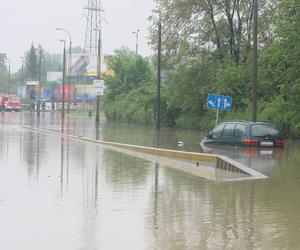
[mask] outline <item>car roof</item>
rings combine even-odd
[[[271,123],[272,122],[264,121],[256,121],[256,122],[244,120],[231,120],[227,121],[224,121],[224,123],[245,123],[249,125],[262,124],[275,125]]]

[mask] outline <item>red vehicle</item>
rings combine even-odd
[[[0,110],[3,111],[13,111],[20,112],[21,110],[21,102],[19,98],[15,95],[0,94]]]

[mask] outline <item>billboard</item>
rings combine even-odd
[[[70,95],[70,101],[85,102],[92,102],[96,99],[97,93],[97,89],[95,86],[88,84],[83,84],[77,85],[71,84],[70,87],[70,92],[67,83],[65,86],[65,100],[67,101],[69,98],[69,93]],[[62,84],[58,84],[60,85],[56,85],[53,89],[53,100],[56,101],[61,102],[63,98],[63,88]],[[48,94],[44,90],[44,95]]]
[[[39,85],[39,81],[29,80],[26,82],[27,87],[28,86],[35,86]]]
[[[72,101],[74,100],[75,90],[75,86],[74,84],[70,84],[70,92],[69,89],[69,84],[65,84],[64,88],[63,88],[63,84],[58,84],[60,85],[56,85],[53,91],[53,94],[54,100],[58,101],[62,101],[63,99],[63,89],[65,90],[65,100],[69,100],[69,94],[70,96],[70,100]]]
[[[66,62],[67,62],[66,68],[70,70],[68,70],[67,71],[67,75],[69,75],[72,77],[77,77],[88,76],[92,77],[93,76],[97,76],[97,72],[98,56],[97,54],[87,54],[81,53],[83,54],[72,54],[71,57],[68,54]],[[101,73],[103,73],[107,71],[107,67],[105,62],[104,60],[104,56],[102,56],[101,59]],[[69,63],[70,65],[70,69],[69,68]]]
[[[62,81],[62,72],[48,71],[47,74],[47,82],[54,83],[61,83]]]
[[[96,87],[93,85],[85,84],[81,84],[83,85],[76,85],[76,100],[79,101],[91,101],[95,99],[97,95],[97,87]]]

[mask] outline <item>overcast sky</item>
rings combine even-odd
[[[60,53],[62,50],[62,44],[58,41],[67,37],[63,32],[55,31],[56,27],[66,28],[71,33],[73,45],[84,46],[85,30],[86,20],[84,16],[86,12],[83,8],[87,6],[88,0],[0,0],[0,53],[6,53],[11,60],[12,71],[16,71],[20,67],[21,63],[20,56],[23,56],[24,52],[30,48],[32,41],[35,45],[41,44],[44,49],[51,53]],[[147,56],[152,53],[147,43],[146,36],[149,25],[148,18],[154,6],[153,0],[101,0],[102,5],[105,12],[104,15],[108,23],[103,23],[103,53],[110,54],[116,49],[124,45],[133,50],[135,49],[135,35],[131,33],[137,29],[141,30],[139,34],[139,50],[140,54]]]

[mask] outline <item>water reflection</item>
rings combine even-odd
[[[33,144],[34,138],[34,132],[30,131],[30,132],[25,134],[25,138],[23,139],[27,142],[27,146],[28,147],[24,148],[24,151],[27,169],[29,178],[31,178],[33,175],[34,156]]]
[[[36,150],[36,176],[37,183],[39,183],[39,177],[40,161],[40,133],[37,133],[37,137]]]
[[[114,189],[119,190],[133,186],[136,188],[142,187],[146,182],[148,175],[149,170],[149,166],[151,163],[143,159],[138,158],[121,153],[116,152],[111,150],[103,149],[103,162],[106,166],[109,162],[110,167],[105,170],[105,175],[109,183]]]
[[[219,146],[215,145],[213,146],[209,146],[201,144],[204,152],[213,154],[222,155],[228,156],[228,157],[244,164],[262,173],[269,174],[277,168],[280,164],[282,157],[285,153],[285,149],[279,148],[281,149],[271,148],[257,148],[239,147]]]
[[[217,184],[217,188],[207,182],[201,183],[194,178],[188,178],[184,181],[180,178],[177,173],[170,169],[165,169],[168,171],[163,171],[164,177],[169,179],[163,179],[163,184],[159,188],[159,192],[154,191],[153,200],[154,207],[151,214],[147,220],[147,224],[152,220],[153,228],[153,233],[156,244],[162,249],[238,249],[254,249],[256,233],[255,232],[257,221],[255,221],[255,209],[256,205],[255,200],[255,183],[247,183],[243,190],[249,189],[248,194],[242,199],[242,203],[240,203],[242,192],[232,184]]]
[[[61,164],[60,167],[61,165],[60,172],[60,179],[61,191],[61,195],[63,195],[63,188],[64,172],[64,140],[65,140],[63,136],[61,139],[61,156],[60,161],[61,159],[60,164]]]
[[[98,124],[96,124],[95,127],[95,138],[96,140],[100,140],[100,128]]]
[[[158,231],[158,217],[159,213],[158,200],[159,182],[159,164],[157,163],[155,163],[155,167],[154,184],[154,191],[153,208],[153,222],[154,236],[156,240],[157,240],[159,232]]]
[[[300,222],[300,167],[299,142],[290,143],[283,153],[275,152],[266,156],[266,152],[236,150],[230,155],[245,162],[251,160],[251,167],[256,163],[267,171],[270,178],[262,181],[230,182],[215,182],[196,177],[171,168],[167,168],[155,160],[140,159],[107,149],[95,144],[69,140],[56,136],[20,129],[19,115],[0,114],[0,167],[0,221],[1,249],[54,249],[58,250],[95,249],[173,249],[298,249],[300,242],[299,236]],[[60,118],[46,113],[45,120],[41,114],[40,127],[60,130]],[[85,118],[85,134],[93,138],[105,137],[105,131],[114,131],[103,129],[103,122],[99,130]],[[65,132],[82,133],[82,120],[70,118],[65,121]],[[149,139],[148,128],[145,128],[145,138],[139,142],[156,143],[154,131]],[[185,146],[191,143],[186,138],[175,133],[168,145],[179,139],[185,141]],[[22,122],[36,124],[36,120],[25,113]],[[162,131],[160,143],[165,144],[170,133]],[[221,148],[219,153],[225,154],[227,150]],[[18,164],[21,156],[22,165]],[[20,149],[23,155],[18,155]]]

